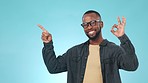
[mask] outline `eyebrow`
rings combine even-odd
[[[99,20],[91,20],[94,21],[98,21],[98,22],[102,20],[97,19]],[[82,23],[87,23],[92,22],[90,21],[88,22],[84,22]]]

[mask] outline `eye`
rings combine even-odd
[[[96,24],[96,21],[92,21],[89,23],[93,26],[97,25]]]
[[[84,27],[88,27],[86,26],[89,24],[85,23],[80,24]]]

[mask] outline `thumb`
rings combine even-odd
[[[114,24],[111,29],[111,31],[114,35],[115,31],[114,28],[116,28],[116,25]]]

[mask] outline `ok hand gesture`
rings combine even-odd
[[[111,31],[116,37],[122,37],[120,36],[124,35],[124,30],[126,23],[126,18],[124,17],[122,17],[122,23],[119,17],[117,18],[118,22],[118,25],[116,24],[113,25]],[[114,30],[115,27],[117,30]]]
[[[38,26],[41,30],[42,28],[43,33],[42,31],[42,37],[41,38],[44,43],[48,43],[52,40],[52,36],[44,27],[39,24],[38,25]]]

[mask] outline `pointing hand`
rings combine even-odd
[[[37,26],[43,31],[42,33],[42,37],[41,38],[44,43],[48,43],[52,40],[52,36],[42,25],[38,24]]]

